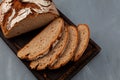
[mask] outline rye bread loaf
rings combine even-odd
[[[31,69],[43,70],[44,69],[48,66],[51,65],[54,61],[55,63],[55,61],[59,56],[62,52],[66,46],[68,38],[68,30],[66,26],[65,29],[63,32],[62,36],[59,41],[53,49],[45,56],[36,60],[31,62],[30,65]]]
[[[22,59],[32,60],[36,60],[37,58],[42,57],[47,54],[54,43],[56,43],[56,41],[60,36],[62,32],[62,30],[64,26],[64,22],[62,18],[58,18],[56,19],[51,23],[43,30],[35,37],[27,44],[19,51],[18,50],[17,56]]]
[[[75,61],[79,60],[81,56],[82,56],[88,45],[90,37],[90,32],[88,26],[89,25],[84,24],[80,24],[79,26],[78,24],[77,30],[78,28],[79,39],[79,43],[74,56],[73,59]]]
[[[65,65],[66,64],[73,58],[75,50],[76,50],[78,42],[78,32],[76,28],[77,27],[71,26],[68,27],[69,36],[69,40],[67,45],[62,55],[60,56],[55,64],[51,66],[48,67],[51,69],[56,69],[60,68],[60,67]]]
[[[55,7],[54,2],[53,4],[52,0],[2,0],[0,7],[0,22],[3,33],[4,34],[6,38],[11,38],[22,34],[38,28],[47,24],[53,20],[57,17],[59,16],[59,14],[56,8]]]

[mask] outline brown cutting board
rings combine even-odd
[[[89,62],[99,53],[101,49],[94,41],[90,39],[89,44],[86,50],[81,58],[82,59],[80,59],[76,62],[70,62],[66,65],[65,66],[60,68],[61,69],[53,70],[48,70],[48,69],[41,71],[31,70],[29,66],[29,62],[24,60],[21,60],[26,66],[35,76],[38,80],[69,80],[78,72]],[[43,29],[41,28],[42,29],[38,29],[25,34],[11,39],[6,39],[3,35],[1,29],[0,31],[0,35],[1,37],[14,52],[16,54],[18,53],[16,52],[20,49],[27,43],[36,35]],[[59,11],[62,18],[69,24],[74,25],[68,18]]]

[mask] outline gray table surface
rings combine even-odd
[[[54,0],[54,1],[59,9],[76,24],[76,25],[80,23],[86,23],[90,26],[91,34],[91,38],[102,47],[102,50],[99,55],[98,55],[88,64],[76,75],[71,79],[74,80],[120,80],[120,36],[120,0]],[[0,80],[37,80],[32,74],[14,54],[4,42],[0,37]]]

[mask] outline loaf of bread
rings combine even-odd
[[[35,60],[46,55],[50,50],[51,49],[55,47],[55,46],[58,42],[58,40],[61,36],[64,25],[64,22],[62,18],[58,18],[56,19],[52,22],[42,31],[35,37],[27,44],[19,51],[18,50],[17,56],[22,59]]]
[[[2,0],[1,4],[0,5],[0,24],[3,32],[6,38],[11,38],[22,34],[38,28],[45,25],[49,23],[57,17],[59,16],[59,14],[53,2],[51,1],[53,0]]]

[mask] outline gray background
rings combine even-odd
[[[80,23],[86,23],[90,26],[91,34],[91,38],[99,44],[102,48],[102,50],[99,55],[98,55],[87,65],[75,76],[71,79],[74,80],[120,80],[120,37],[120,0],[54,0],[58,8],[68,17],[73,21],[76,25]],[[36,79],[32,74],[21,62],[14,54],[9,48],[3,41],[0,37],[0,80],[36,80]]]

